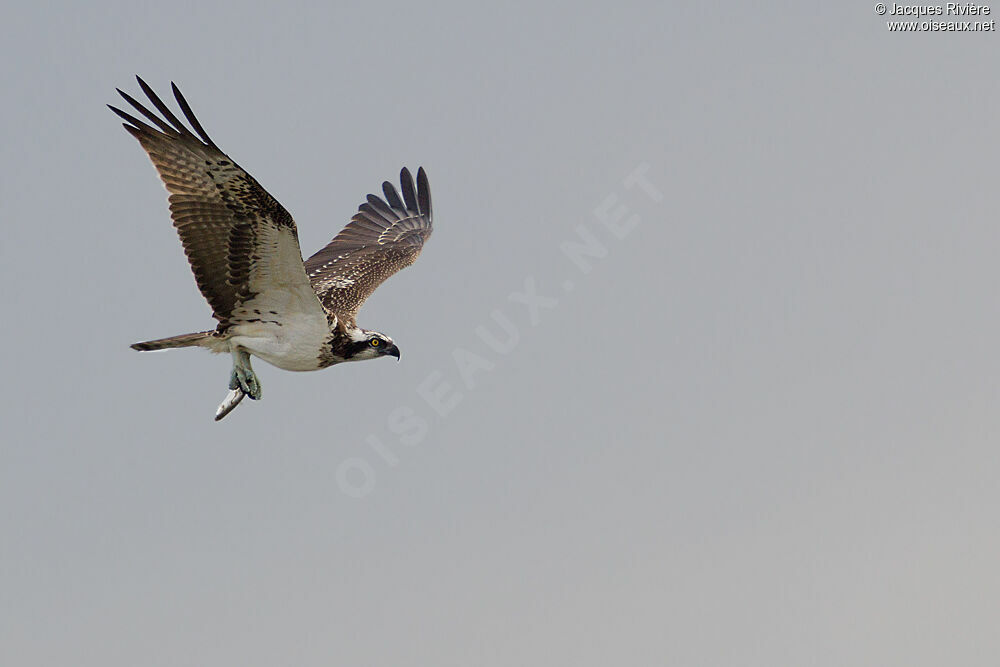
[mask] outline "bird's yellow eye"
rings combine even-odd
[[[378,347],[381,343],[380,339],[375,338],[371,339],[370,344],[373,347]]]

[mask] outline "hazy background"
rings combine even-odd
[[[994,665],[1000,650],[1000,498],[997,153],[997,34],[890,34],[870,3],[779,3],[767,12],[745,7],[560,4],[547,8],[406,2],[316,8],[314,3],[94,3],[9,6],[4,19],[0,208],[3,293],[0,500],[0,662],[4,665]],[[139,355],[128,344],[212,326],[168,218],[165,193],[144,153],[107,109],[117,86],[136,94],[135,72],[164,94],[176,80],[213,138],[293,212],[306,255],[326,244],[369,193],[405,165],[427,167],[434,193],[436,234],[417,263],[381,288],[361,313],[360,325],[389,333],[403,349],[402,364],[380,361],[294,375],[257,362],[265,397],[216,424],[211,415],[226,391],[230,360],[194,350]],[[560,249],[582,226],[608,253],[584,275]],[[428,376],[463,396],[444,418],[417,393]],[[475,333],[481,325],[501,336],[494,309],[515,328],[519,341],[509,354],[494,353]],[[600,206],[626,206],[639,223],[619,240],[594,215]],[[400,407],[427,425],[419,444],[403,444],[387,420]],[[536,314],[509,296],[529,280],[557,304]],[[664,198],[659,202],[623,182],[637,167]],[[452,354],[481,365],[467,390]]]

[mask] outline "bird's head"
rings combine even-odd
[[[384,356],[391,356],[400,359],[400,353],[399,349],[388,336],[379,332],[359,329],[350,332],[351,343],[346,348],[346,360],[355,361],[378,358]]]

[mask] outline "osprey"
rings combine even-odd
[[[176,85],[171,84],[174,96],[191,129],[186,126],[139,76],[138,84],[162,118],[120,89],[119,94],[150,123],[109,105],[150,157],[168,191],[170,212],[199,288],[218,322],[216,329],[137,343],[130,347],[142,351],[182,347],[202,347],[216,353],[229,352],[233,361],[228,395],[216,411],[216,420],[222,419],[246,397],[261,398],[261,383],[251,367],[251,354],[286,371],[312,371],[343,362],[401,355],[390,336],[356,326],[358,309],[383,281],[415,261],[432,230],[431,196],[425,171],[420,167],[415,183],[406,167],[400,173],[402,196],[390,182],[383,182],[384,199],[370,194],[349,222],[329,244],[303,263],[295,223],[289,213],[251,176],[226,155],[207,134]]]

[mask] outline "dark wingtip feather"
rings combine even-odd
[[[113,112],[117,115],[124,118],[128,118],[129,116],[127,113],[116,107],[110,104],[105,105]]]
[[[397,220],[400,218],[385,201],[373,194],[368,194],[367,199],[368,203],[376,210],[387,220]]]
[[[128,113],[120,109],[109,104],[108,108],[125,121],[124,126],[131,132],[145,132],[154,134],[158,131],[149,125]]]
[[[195,116],[190,106],[175,83],[171,82],[172,91],[185,116],[202,140],[212,147],[219,148],[209,136]]]
[[[136,78],[142,91],[164,117],[172,126],[174,131],[178,135],[190,135],[190,133],[184,125],[148,84],[142,78],[137,75]]]
[[[395,186],[390,181],[384,181],[382,185],[382,189],[386,199],[390,206],[400,210],[405,211],[405,207]]]
[[[130,105],[158,127],[164,133],[171,136],[179,136],[185,131],[182,125],[179,130],[159,117],[127,93],[116,88],[119,93]],[[177,121],[169,111],[169,109],[164,109],[161,103],[154,94],[149,97],[161,112],[166,116],[168,120]],[[147,88],[147,95],[153,92]]]
[[[418,202],[412,177],[408,169],[405,166],[400,173],[400,179],[405,206],[407,210],[416,212],[419,211]]]
[[[417,190],[420,213],[429,219],[432,219],[432,209],[431,196],[428,179],[424,168],[419,167],[417,177]]]

